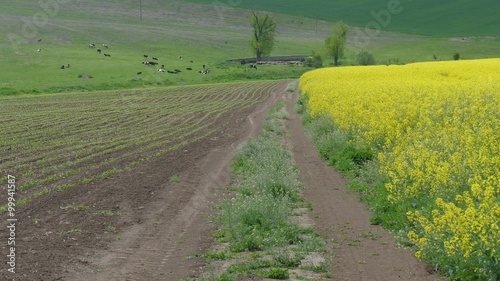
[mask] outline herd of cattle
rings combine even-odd
[[[165,66],[163,63],[160,68],[156,69],[160,73],[165,73],[177,74],[183,72],[179,69],[169,70],[165,70]],[[158,58],[156,57],[151,57],[151,60],[141,62],[145,66],[151,66],[155,67],[155,66],[159,65]],[[91,43],[87,46],[92,49],[93,49],[97,48],[96,51],[100,54],[102,53],[102,49],[96,47],[96,43]],[[201,74],[209,74],[210,70],[205,66],[207,65],[202,65],[203,70],[197,71]],[[106,44],[101,44],[102,48],[107,49],[109,49],[108,45]],[[142,56],[146,59],[150,58],[149,57],[149,55],[145,54]],[[107,57],[111,57],[111,55],[107,53],[102,54]],[[186,70],[191,71],[194,69],[191,67],[187,67]],[[139,71],[136,75],[141,75],[143,71]],[[183,59],[183,56],[179,56],[178,59],[181,60]],[[190,60],[190,63],[194,63],[193,60]]]
[[[107,53],[108,52],[103,53],[103,50],[108,50],[109,46],[103,43],[99,48],[95,43],[89,43],[88,46],[89,49],[95,49],[98,54],[102,54],[106,57],[111,57],[111,54]],[[159,65],[159,61],[158,57],[151,57],[151,60],[144,61],[141,63],[145,66],[151,66],[155,67]],[[159,73],[163,73],[178,74],[182,72],[180,69],[166,70],[163,63],[160,68],[156,69]],[[202,65],[202,69],[198,71],[199,74],[203,74],[205,75],[210,73],[210,69],[206,65]],[[70,64],[65,64],[60,66],[60,69],[66,69],[70,68]],[[257,69],[257,66],[254,64],[249,64],[250,68]],[[193,67],[186,67],[185,70],[189,71],[193,71]],[[144,53],[143,58],[148,59],[150,56]],[[178,57],[178,60],[182,60],[183,56],[182,55]],[[144,72],[140,71],[135,74],[140,75]],[[41,52],[42,50],[40,47],[36,52]],[[192,64],[195,62],[191,59],[189,62]],[[39,44],[43,39],[38,39]],[[246,64],[242,60],[241,65]]]

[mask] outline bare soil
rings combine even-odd
[[[41,197],[28,207],[20,208],[16,214],[18,220],[16,236],[17,267],[15,276],[7,271],[5,254],[0,257],[0,280],[107,280],[178,280],[191,276],[200,276],[207,270],[205,261],[192,256],[206,252],[214,246],[212,233],[214,226],[210,219],[211,209],[218,201],[230,180],[230,165],[235,148],[246,139],[259,133],[268,108],[279,100],[288,83],[283,83],[266,102],[232,116],[233,120],[226,131],[217,136],[217,141],[205,140],[188,145],[182,149],[155,159],[132,170],[82,188],[75,188]],[[333,275],[332,280],[434,280],[439,277],[432,274],[432,270],[411,255],[409,251],[396,247],[392,236],[379,226],[369,225],[370,213],[364,204],[359,203],[356,195],[345,191],[345,180],[318,157],[316,150],[304,132],[294,108],[296,98],[296,93],[287,106],[291,115],[287,125],[294,157],[301,171],[301,179],[306,188],[304,194],[314,207],[314,211],[310,214],[314,225],[328,242],[333,263],[330,269]],[[1,241],[7,241],[7,231],[1,230]],[[2,242],[0,248],[2,253],[7,253],[7,244]],[[255,276],[241,280],[261,280]],[[172,174],[178,175],[178,180],[171,179]]]
[[[170,153],[138,166],[131,170],[98,182],[41,197],[16,211],[17,224],[16,235],[16,274],[8,273],[6,263],[7,243],[1,243],[0,280],[178,280],[185,277],[201,275],[205,265],[204,260],[197,258],[188,258],[196,254],[205,252],[212,246],[213,238],[211,233],[210,208],[230,179],[230,165],[235,147],[249,137],[255,135],[260,131],[267,108],[275,102],[288,83],[283,82],[265,102],[244,110],[237,111],[219,121],[225,124],[224,130],[207,139],[190,144]],[[7,241],[7,232],[0,230],[1,241]],[[172,175],[178,176],[173,180]]]

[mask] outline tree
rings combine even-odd
[[[328,55],[332,56],[334,60],[334,65],[338,67],[339,58],[343,57],[345,48],[346,40],[346,35],[349,29],[348,25],[347,25],[341,21],[338,25],[334,27],[332,32],[332,36],[327,38],[325,41],[325,45]]]
[[[270,54],[274,46],[275,37],[276,29],[276,22],[273,17],[268,14],[260,15],[254,11],[251,17],[251,25],[253,32],[250,42],[251,47],[253,52],[255,52],[257,59]]]
[[[361,65],[365,66],[369,65],[373,65],[375,64],[375,60],[373,54],[372,54],[367,51],[361,51],[357,56],[358,64]]]

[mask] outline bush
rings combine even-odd
[[[308,67],[321,68],[323,65],[323,61],[321,55],[313,52],[312,56],[305,59],[304,64],[304,65]]]
[[[372,54],[367,51],[361,51],[357,56],[357,61],[359,65],[363,65],[365,66],[370,65],[374,65],[375,64],[375,60],[373,54]]]
[[[453,55],[454,60],[460,60],[460,55],[458,52]]]

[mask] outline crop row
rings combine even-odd
[[[85,184],[120,172],[150,159],[172,151],[195,141],[203,140],[220,131],[233,120],[230,116],[266,99],[279,82],[212,86],[183,87],[164,90],[155,90],[127,96],[127,93],[110,93],[111,98],[103,93],[97,95],[73,94],[72,99],[68,99],[68,95],[45,96],[39,97],[3,98],[0,108],[4,113],[18,116],[8,124],[3,123],[0,150],[1,157],[0,170],[20,176],[17,190],[22,191],[25,202],[41,195],[80,184]],[[23,115],[20,111],[27,108],[31,109]],[[41,98],[42,107],[38,108],[38,98]],[[65,109],[65,102],[71,106]]]

